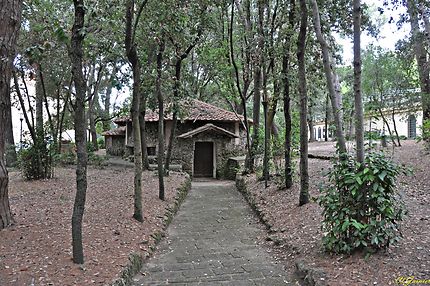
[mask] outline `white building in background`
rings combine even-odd
[[[421,136],[422,132],[421,128],[422,126],[423,113],[422,109],[403,109],[395,111],[393,121],[392,111],[388,110],[383,113],[390,129],[394,137],[396,135],[394,129],[396,128],[399,136],[404,138],[411,139]],[[390,135],[388,129],[382,118],[379,114],[374,113],[372,116],[366,114],[364,125],[365,132],[371,131],[381,135],[385,134],[386,136]],[[325,141],[325,123],[320,121],[321,122],[315,122],[313,130],[316,141]],[[328,137],[330,141],[335,135],[335,134],[329,130]],[[354,130],[351,131],[352,135],[354,134]],[[344,133],[348,134],[348,130]]]
[[[396,136],[395,127],[400,137],[404,137],[408,139],[414,139],[417,137],[421,136],[422,132],[421,127],[422,127],[423,111],[421,110],[416,111],[406,110],[395,111],[394,120],[391,112],[384,112],[384,115],[387,121],[393,136]],[[387,124],[384,124],[383,119],[379,116],[373,116],[375,117],[365,118],[365,131],[377,132],[381,135],[389,135]]]

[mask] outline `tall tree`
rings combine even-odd
[[[15,143],[13,133],[12,119],[11,104],[11,100],[10,96],[6,98],[5,99],[5,108],[6,112],[5,125],[5,142],[6,158],[5,158],[7,166],[11,166],[15,163],[17,159],[17,155],[15,147]]]
[[[139,120],[140,112],[140,101],[141,93],[140,95],[141,75],[141,64],[137,53],[137,49],[135,41],[136,30],[140,16],[147,2],[147,0],[142,1],[137,11],[136,19],[134,16],[135,10],[135,4],[134,0],[128,0],[126,3],[126,21],[125,44],[127,57],[132,67],[133,73],[133,90],[131,111],[132,119],[134,154],[134,213],[133,217],[138,221],[143,222],[142,205],[142,156],[141,133],[140,118]]]
[[[10,100],[10,86],[16,43],[21,22],[22,4],[22,0],[0,0],[0,58],[3,60],[0,60],[0,230],[11,225],[13,221],[9,203],[8,188],[9,179],[4,156],[6,139],[5,136],[6,132],[8,115],[11,113],[9,104]]]
[[[169,139],[165,163],[165,173],[168,174],[169,172],[170,164],[172,153],[175,135],[177,124],[178,105],[177,104],[180,99],[179,94],[180,94],[181,80],[181,75],[182,65],[183,61],[187,58],[190,53],[197,44],[202,34],[203,31],[200,27],[197,35],[193,42],[182,52],[180,51],[180,47],[172,37],[171,39],[172,43],[175,49],[175,63],[173,89],[173,107],[172,124],[171,131],[169,135]]]
[[[251,145],[252,152],[252,156],[250,162],[251,172],[254,168],[254,158],[257,152],[259,144],[260,114],[261,99],[262,81],[262,68],[264,59],[263,57],[265,41],[264,32],[264,0],[257,0],[258,12],[258,17],[256,39],[257,37],[255,52],[253,56],[254,62],[254,81],[253,104],[253,124],[252,147]]]
[[[243,113],[243,124],[245,128],[246,136],[246,151],[247,149],[245,164],[245,169],[250,172],[253,168],[253,156],[252,152],[250,136],[250,132],[247,109],[247,93],[249,86],[250,82],[249,75],[249,69],[247,68],[249,64],[249,57],[247,52],[245,58],[247,59],[243,66],[246,72],[243,73],[243,87],[242,89],[240,78],[239,68],[237,63],[235,54],[234,49],[234,22],[235,14],[234,12],[235,0],[231,0],[231,8],[230,19],[228,27],[229,60],[233,68],[234,72],[234,79],[236,88],[240,99],[241,105],[241,109]],[[249,27],[249,23],[248,18],[250,17],[250,13],[247,12],[246,26]],[[249,6],[245,5],[247,11]],[[246,4],[249,4],[249,1],[245,1]],[[248,51],[248,47],[246,47],[245,51]],[[246,30],[249,31],[249,28]]]
[[[319,10],[318,5],[316,0],[310,0],[312,8],[312,12],[315,32],[322,51],[323,63],[327,84],[331,101],[332,109],[336,130],[336,136],[340,153],[342,154],[347,152],[345,138],[343,130],[343,119],[341,107],[340,91],[337,87],[337,75],[334,69],[334,63],[331,62],[329,47],[321,31],[321,23]]]
[[[426,48],[424,44],[424,36],[420,29],[419,19],[418,14],[418,0],[407,0],[407,9],[410,19],[412,38],[413,45],[414,49],[414,53],[417,61],[418,66],[418,70],[420,82],[421,94],[423,113],[423,122],[430,121],[430,61],[428,58]],[[428,19],[426,18],[424,19],[426,20],[425,24],[427,28]]]
[[[291,108],[290,104],[291,100],[290,91],[290,59],[291,39],[294,31],[296,3],[295,0],[290,0],[288,22],[287,31],[285,34],[285,40],[283,50],[283,58],[282,69],[284,88],[283,92],[284,94],[284,106],[285,128],[285,184],[287,189],[291,188],[293,184],[292,163],[291,157],[292,135],[292,127]]]
[[[72,29],[71,40],[69,51],[69,55],[72,65],[72,75],[76,93],[74,123],[75,125],[75,138],[77,153],[76,182],[77,186],[72,218],[72,235],[73,257],[74,263],[83,264],[84,260],[82,238],[82,223],[85,207],[87,184],[87,158],[86,119],[85,112],[86,86],[83,73],[83,44],[85,33],[84,27],[85,15],[85,11],[84,0],[74,0],[74,21]]]
[[[308,162],[308,133],[307,124],[308,104],[306,80],[305,54],[306,48],[307,21],[308,17],[308,12],[306,0],[300,0],[300,27],[297,45],[298,74],[299,82],[300,108],[300,181],[301,183],[299,201],[300,206],[309,202],[309,185]]]
[[[164,34],[159,41],[159,48],[157,56],[157,69],[156,88],[156,92],[158,103],[158,113],[159,117],[158,124],[158,149],[157,160],[158,166],[159,188],[159,199],[163,200],[165,199],[164,186],[164,170],[163,166],[164,156],[164,121],[164,99],[163,94],[161,88],[162,72],[163,58],[163,54],[165,49]]]
[[[355,129],[356,151],[356,158],[359,163],[364,163],[364,120],[362,99],[361,90],[361,23],[361,0],[353,0],[353,30],[354,34],[353,38],[354,48],[353,46],[354,56],[353,64],[354,70],[354,95],[355,117]]]

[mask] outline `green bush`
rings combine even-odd
[[[98,147],[101,149],[105,149],[105,141],[104,137],[100,137],[97,139]]]
[[[90,154],[94,152],[95,151],[95,147],[93,143],[91,142],[87,142],[86,146],[87,148],[87,153]]]
[[[21,149],[18,154],[18,164],[24,178],[31,180],[44,179],[51,178],[53,172],[52,161],[52,157],[49,149],[45,142],[36,142],[36,144],[30,144],[26,146],[26,148]]]
[[[93,153],[89,153],[88,156],[88,164],[91,165],[99,167],[102,167],[107,165],[107,157],[105,156],[101,156]]]
[[[379,249],[387,247],[398,240],[401,236],[399,224],[406,212],[403,205],[396,192],[396,179],[400,173],[407,173],[407,169],[394,163],[382,153],[370,153],[363,164],[358,163],[354,158],[350,157],[335,162],[328,175],[329,182],[321,190],[322,194],[318,200],[323,209],[323,215],[322,230],[324,231],[323,244],[328,251],[338,253],[350,253],[356,250],[365,249]]]
[[[417,138],[418,140],[419,141],[423,140],[425,145],[426,149],[430,150],[430,120],[425,120],[423,123],[422,127],[421,125],[422,136],[421,136]]]
[[[71,152],[66,152],[64,153],[56,154],[53,156],[55,164],[58,165],[72,165],[76,163],[76,157],[75,153]]]
[[[364,136],[365,140],[372,140],[374,141],[382,139],[381,138],[381,134],[380,136],[379,131],[365,131],[365,132]]]

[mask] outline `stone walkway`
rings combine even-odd
[[[209,181],[205,182],[193,182],[191,190],[185,202],[169,227],[167,237],[160,243],[159,248],[154,255],[142,269],[140,274],[134,278],[134,285],[233,285],[237,286],[246,285],[267,285],[272,286],[289,284],[282,266],[275,263],[262,247],[255,243],[257,234],[262,234],[260,227],[247,204],[236,190],[233,182],[219,181]]]

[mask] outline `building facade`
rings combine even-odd
[[[171,165],[180,165],[183,170],[196,177],[224,177],[224,172],[228,158],[245,154],[246,133],[243,122],[243,117],[234,113],[204,102],[196,100],[182,104],[185,113],[178,117],[172,150]],[[134,142],[132,128],[132,120],[128,115],[113,120],[120,127],[103,133],[105,137],[107,154],[114,155],[133,155]],[[145,132],[148,157],[154,161],[158,151],[158,123],[159,117],[157,112],[147,110],[145,116]],[[164,138],[166,149],[169,144],[170,136],[173,126],[172,113],[164,115]]]

